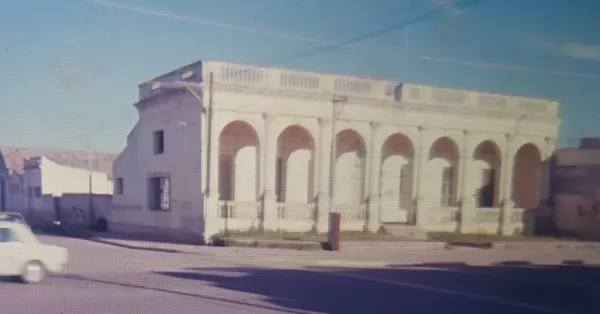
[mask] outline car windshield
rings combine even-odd
[[[0,214],[0,221],[7,221],[12,222],[25,223],[25,221],[22,215],[18,214]]]

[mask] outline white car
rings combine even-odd
[[[0,221],[0,276],[15,276],[20,278],[23,283],[37,283],[43,280],[47,273],[57,273],[63,270],[68,260],[68,249],[59,246],[47,245],[40,242],[28,226],[21,223]]]

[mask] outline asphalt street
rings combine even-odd
[[[253,250],[202,248],[195,254],[174,253],[169,251],[128,249],[76,239],[43,236],[41,240],[70,248],[71,260],[64,274],[56,275],[37,285],[25,285],[7,280],[0,281],[0,313],[218,313],[494,313],[600,313],[600,266],[581,265],[582,260],[600,256],[600,252],[484,252],[439,252],[435,253],[413,252],[382,255],[389,262],[397,259],[397,264],[383,268],[357,267],[366,259],[365,254],[337,255],[325,253],[281,252],[277,250]],[[356,267],[335,266],[335,260],[348,262],[356,259]],[[563,265],[531,265],[534,256],[537,262],[546,260]]]

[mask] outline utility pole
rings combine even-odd
[[[207,161],[206,166],[207,164],[206,175],[206,191],[205,195],[211,196],[209,193],[216,193],[216,191],[210,191],[211,170],[212,164],[211,160],[212,150],[212,126],[213,118],[212,120],[213,113],[212,115],[213,105],[213,92],[214,76],[213,72],[209,72],[209,91],[208,98],[209,103],[208,106],[207,125],[208,123],[207,130],[208,134],[207,135]]]
[[[331,145],[330,168],[330,181],[329,210],[331,213],[333,206],[333,201],[335,193],[334,194],[336,171],[337,147],[336,121],[338,117],[337,106],[338,103],[344,103],[348,100],[347,96],[336,97],[335,94],[332,99],[331,125]]]
[[[93,198],[93,181],[92,160],[92,152],[91,147],[88,143],[87,152],[87,159],[89,187],[89,211],[90,223],[93,227],[95,224],[95,214]]]

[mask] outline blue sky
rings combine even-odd
[[[138,83],[183,65],[202,59],[214,59],[391,79],[545,98],[559,101],[562,120],[559,146],[575,145],[580,136],[600,135],[600,51],[600,1],[578,0],[469,0],[472,4],[460,7],[461,0],[413,0],[412,8],[408,0],[89,0],[4,0],[0,13],[0,145],[46,146],[77,149],[90,145],[98,150],[121,151],[127,135],[137,118],[137,113],[132,105],[136,100]],[[402,23],[412,21],[409,31],[408,57],[404,58],[404,35],[402,27],[391,27],[389,32],[358,42],[352,47],[340,47],[298,58],[303,53],[319,50],[331,42],[341,42]]]

